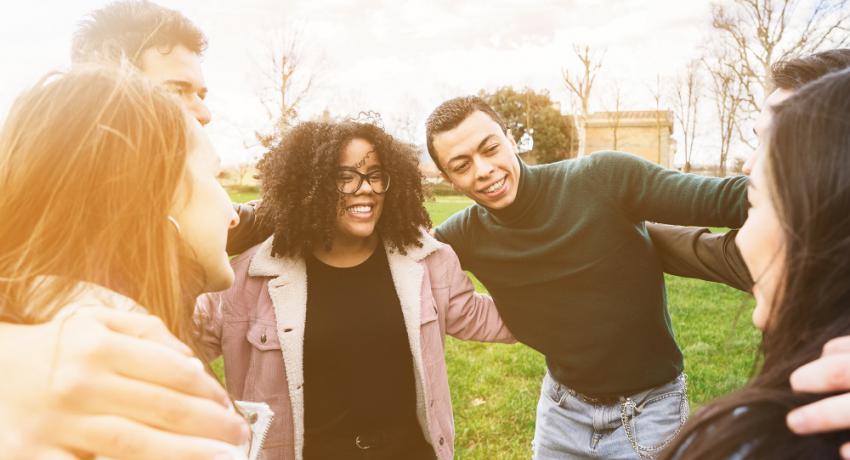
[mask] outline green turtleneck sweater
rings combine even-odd
[[[454,247],[464,268],[476,275],[494,297],[500,314],[517,339],[546,355],[548,369],[558,381],[582,393],[594,396],[614,396],[631,394],[666,383],[683,371],[682,355],[674,339],[666,302],[666,293],[662,269],[643,222],[650,221],[682,225],[740,227],[746,218],[746,180],[744,176],[721,179],[675,172],[628,154],[602,151],[584,158],[537,166],[521,165],[516,201],[503,210],[492,210],[476,204],[454,215],[436,229],[436,237]]]

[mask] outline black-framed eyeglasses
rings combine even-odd
[[[364,181],[368,181],[373,192],[380,195],[386,193],[390,184],[390,176],[385,170],[377,170],[364,174],[352,169],[342,169],[338,171],[336,178],[336,184],[338,191],[344,194],[356,194],[360,189]]]

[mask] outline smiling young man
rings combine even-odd
[[[584,158],[528,167],[518,158],[516,145],[499,116],[479,97],[464,97],[446,101],[431,114],[426,125],[427,143],[430,155],[454,187],[477,203],[453,216],[435,230],[436,237],[454,247],[463,265],[482,281],[496,301],[500,314],[516,338],[546,355],[547,368],[538,409],[533,458],[635,458],[655,455],[675,434],[689,413],[682,357],[674,338],[669,318],[662,269],[643,222],[740,227],[746,216],[746,177],[720,179],[677,173],[627,154],[603,151]]]

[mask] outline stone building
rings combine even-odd
[[[589,115],[586,126],[586,146],[585,151],[589,154],[596,151],[605,150],[617,150],[634,154],[668,168],[672,167],[675,153],[675,141],[672,137],[673,127],[673,113],[669,111],[622,111],[620,112],[596,112]],[[572,119],[567,117],[567,122],[571,123]]]

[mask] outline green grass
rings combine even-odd
[[[258,198],[258,194],[254,192],[229,191],[230,199],[235,202],[242,203],[254,200]]]
[[[485,344],[459,341],[449,337],[446,343],[446,354],[455,420],[457,459],[530,459],[530,444],[533,433],[536,404],[545,367],[543,356],[523,345]],[[708,401],[733,390],[745,383],[751,371],[759,337],[750,320],[753,302],[749,295],[724,286],[695,280],[667,276],[668,302],[677,340],[685,355],[685,364],[689,379],[689,393],[692,411]],[[470,201],[462,197],[440,197],[425,204],[436,226],[452,214],[470,205]],[[252,195],[232,197],[241,201],[253,199]],[[476,287],[484,293],[483,287],[475,280]],[[216,369],[221,372],[220,362]]]

